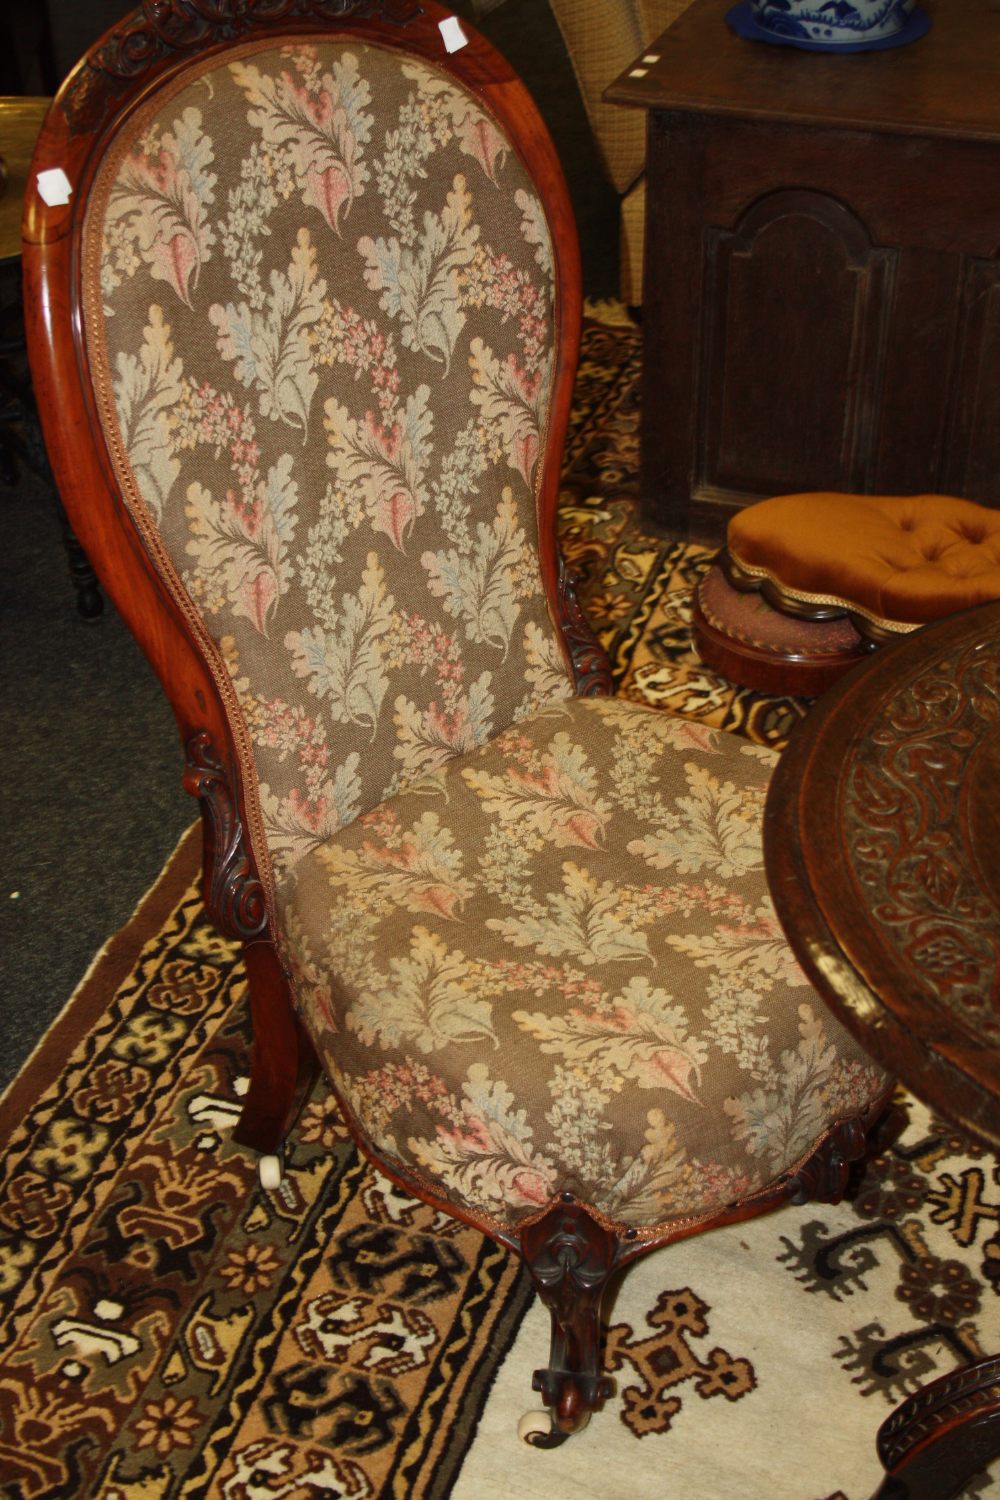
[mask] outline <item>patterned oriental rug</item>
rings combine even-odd
[[[247,1059],[244,980],[234,949],[207,926],[195,888],[197,839],[189,833],[127,927],[109,945],[0,1106],[0,1494],[7,1500],[274,1500],[501,1500],[597,1500],[713,1500],[735,1492],[752,1500],[866,1500],[879,1480],[873,1434],[894,1403],[924,1381],[1000,1344],[1000,1171],[996,1160],[911,1101],[911,1125],[890,1155],[871,1166],[852,1203],[792,1209],[683,1242],[639,1263],[622,1282],[608,1314],[607,1359],[617,1394],[583,1434],[551,1454],[525,1448],[514,1435],[534,1367],[547,1363],[547,1319],[515,1261],[479,1236],[402,1195],[360,1160],[321,1089],[303,1112],[279,1191],[260,1192],[253,1162],[229,1142]],[[582,596],[613,654],[620,693],[688,715],[705,735],[721,725],[778,745],[807,705],[736,691],[702,669],[689,644],[686,602],[707,552],[640,534],[634,519],[639,341],[633,328],[588,324],[562,512],[564,546],[583,581]],[[967,1489],[970,1496],[1000,1496],[1000,1473]]]

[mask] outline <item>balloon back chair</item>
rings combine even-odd
[[[610,697],[611,676],[558,561],[553,518],[578,345],[579,268],[571,213],[558,161],[533,104],[500,55],[426,0],[149,0],[91,50],[60,90],[39,139],[26,206],[24,256],[32,368],[54,471],[71,520],[118,609],[158,672],[175,712],[204,826],[204,901],[220,930],[244,944],[254,1034],[251,1079],[235,1139],[264,1154],[267,1181],[319,1062],[361,1147],[398,1184],[522,1254],[553,1320],[551,1362],[533,1378],[549,1411],[524,1434],[547,1447],[582,1425],[610,1391],[601,1369],[600,1299],[610,1277],[645,1250],[807,1195],[836,1196],[884,1108],[889,1081],[820,1005],[784,945],[765,890],[759,826],[773,755],[742,740]]]

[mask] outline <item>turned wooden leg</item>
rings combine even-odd
[[[95,620],[103,616],[104,602],[96,575],[81,545],[60,506],[60,520],[71,581],[76,592],[77,610],[83,620]]]
[[[582,1426],[611,1393],[611,1381],[601,1373],[601,1333],[600,1308],[603,1294],[617,1263],[620,1243],[617,1236],[603,1227],[567,1192],[561,1202],[521,1233],[522,1252],[536,1287],[551,1316],[552,1334],[549,1366],[534,1373],[533,1388],[540,1392],[551,1417],[551,1433],[533,1432],[527,1440],[540,1447],[555,1447]]]
[[[312,1045],[292,1007],[289,991],[273,944],[263,941],[244,945],[253,1033],[250,1084],[233,1136],[239,1144],[265,1154],[276,1153],[320,1070]]]
[[[960,1493],[967,1481],[1000,1457],[1000,1356],[993,1356],[961,1368],[930,1383],[901,1403],[879,1429],[877,1440],[879,1456],[887,1473],[873,1500],[949,1500]]]

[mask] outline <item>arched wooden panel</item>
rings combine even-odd
[[[881,385],[897,252],[874,246],[862,221],[838,199],[817,192],[789,189],[768,194],[751,205],[732,231],[708,226],[703,235],[703,287],[695,490],[723,491],[743,499],[799,488],[861,490],[869,488],[874,462],[874,414]]]
[[[962,264],[956,355],[942,487],[973,500],[996,505],[1000,472],[1000,355],[1000,252],[992,259],[966,258]]]

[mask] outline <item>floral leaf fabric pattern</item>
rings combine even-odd
[[[375,553],[370,553],[358,592],[343,595],[341,619],[330,629],[318,628],[290,634],[286,639],[295,673],[308,680],[310,691],[326,703],[335,721],[372,727],[377,724],[388,681],[384,668],[380,640],[390,628],[393,599],[386,593],[383,570]]]
[[[359,424],[334,398],[327,400],[325,424],[331,448],[327,461],[335,471],[340,485],[360,493],[373,530],[388,537],[399,551],[403,551],[406,537],[425,508],[426,496],[423,478],[432,426],[428,387],[422,384],[407,400],[404,413],[388,432],[370,418]]]
[[[461,1199],[473,1194],[484,1207],[505,1211],[510,1203],[535,1211],[551,1197],[555,1180],[552,1164],[533,1149],[531,1130],[522,1111],[513,1110],[514,1096],[502,1082],[491,1080],[484,1063],[470,1066],[464,1086],[459,1122],[450,1128],[441,1125],[433,1138],[411,1142],[411,1149],[422,1167],[434,1173]]]
[[[731,782],[722,781],[707,768],[691,764],[687,769],[688,795],[677,800],[676,811],[667,813],[652,834],[632,841],[628,851],[642,857],[655,869],[675,869],[680,875],[706,869],[726,879],[762,865],[763,855],[758,839],[753,838],[753,830],[759,830],[763,812],[763,795],[750,796]]]
[[[725,1107],[733,1121],[736,1138],[746,1143],[748,1154],[764,1156],[772,1161],[803,1154],[820,1125],[824,1103],[822,1082],[830,1077],[832,1058],[829,1041],[816,1011],[807,1004],[799,1007],[799,1042],[782,1053],[773,1086],[767,1089],[759,1088],[726,1102]]]
[[[463,779],[482,799],[484,813],[505,823],[516,823],[521,833],[546,839],[556,848],[595,848],[601,841],[611,817],[611,804],[596,794],[597,777],[583,746],[574,742],[566,732],[556,732],[546,752],[533,754],[526,739],[513,730],[501,742],[512,758],[499,777],[470,767],[463,771]]]
[[[651,809],[681,818],[698,770],[750,806],[766,787],[774,757],[747,757],[739,740],[721,733],[691,736],[664,714],[617,700],[571,700],[539,709],[481,747],[448,761],[302,858],[288,887],[292,962],[300,977],[307,1013],[345,1094],[379,1121],[378,1148],[473,1209],[514,1224],[566,1186],[621,1223],[651,1225],[697,1218],[767,1186],[800,1164],[830,1125],[866,1110],[887,1086],[884,1075],[813,998],[779,933],[759,858],[757,827],[738,819],[728,831],[726,861],[738,873],[725,881],[702,869],[661,869],[632,852]]]
[[[515,200],[522,214],[521,230],[526,242],[535,247],[535,260],[546,274],[552,274],[551,248],[541,206],[535,196],[522,190],[515,195]]]
[[[382,910],[391,905],[416,913],[454,919],[473,887],[461,875],[462,855],[454,846],[450,830],[442,828],[437,814],[427,811],[406,831],[374,814],[362,820],[362,826],[376,828],[377,836],[366,840],[358,854],[331,843],[323,847],[318,855],[332,885],[347,885],[360,904]]]
[[[190,106],[173,121],[172,130],[153,129],[128,158],[110,196],[107,213],[107,232],[111,253],[105,256],[103,278],[107,291],[120,284],[120,272],[134,276],[140,262],[145,263],[153,280],[165,281],[181,301],[191,306],[191,294],[216,238],[209,218],[217,177],[210,169],[214,159],[213,144],[203,129],[201,112]]]
[[[598,882],[586,870],[568,860],[563,866],[562,891],[548,891],[544,904],[531,900],[520,903],[516,916],[488,919],[487,924],[517,948],[529,947],[546,956],[572,956],[576,962],[586,965],[647,959],[650,955],[645,935],[626,921],[620,907],[620,893],[611,881]]]
[[[276,882],[348,821],[538,708],[568,698],[573,687],[547,608],[538,566],[535,477],[552,384],[554,265],[550,230],[534,185],[503,131],[475,96],[435,66],[359,40],[335,39],[276,45],[263,40],[190,83],[182,72],[162,97],[138,112],[120,154],[103,166],[87,234],[101,273],[88,291],[88,347],[113,396],[129,490],[158,526],[179,580],[202,615],[239,700],[259,773],[261,825]],[[303,726],[304,740],[291,749],[292,725]]]
[[[379,305],[391,318],[400,318],[403,347],[419,351],[447,366],[466,318],[461,309],[459,271],[472,260],[479,231],[472,218],[472,200],[463,177],[457,176],[440,215],[425,212],[423,233],[415,246],[402,246],[398,239],[360,239],[358,247],[366,262],[365,279],[370,288],[381,293]]]
[[[202,585],[207,585],[210,596],[228,598],[234,615],[248,619],[260,634],[266,633],[268,618],[290,575],[286,546],[294,534],[296,485],[291,475],[292,460],[286,454],[256,487],[249,513],[240,506],[230,490],[221,502],[195,482],[188,488],[187,505],[191,534],[186,551],[196,561]]]
[[[449,950],[439,937],[418,925],[414,931],[409,955],[392,957],[388,976],[377,975],[374,987],[362,992],[347,1014],[347,1026],[369,1045],[376,1039],[387,1048],[407,1045],[426,1055],[448,1044],[495,1039],[491,1024],[491,1006],[488,997],[474,992],[470,984],[469,964],[460,950]]]
[[[491,675],[484,672],[464,693],[446,695],[455,708],[433,702],[425,710],[401,696],[394,707],[397,741],[394,752],[407,781],[435,770],[452,755],[470,750],[489,739],[494,703],[490,689]]]
[[[149,308],[149,321],[143,331],[143,343],[138,356],[122,352],[118,359],[118,372],[114,387],[122,433],[139,484],[155,517],[161,517],[172,487],[180,471],[180,465],[172,451],[170,412],[181,400],[181,361],[175,358],[169,328],[159,307],[154,305]]]
[[[558,643],[550,636],[540,631],[534,622],[528,622],[524,635],[524,651],[527,664],[526,677],[538,696],[543,699],[557,695],[565,679],[565,662]]]
[[[477,161],[485,174],[493,181],[509,149],[508,144],[494,123],[475,106],[470,98],[450,81],[418,64],[407,64],[403,71],[418,84],[421,104],[430,116],[439,138],[449,131],[453,133],[461,151]]]
[[[538,454],[540,425],[537,404],[537,381],[526,372],[512,353],[502,365],[480,339],[473,339],[471,346],[475,389],[472,398],[495,442],[509,455],[508,463],[519,472],[527,485],[531,484]]]
[[[550,612],[538,552],[539,464],[551,420],[556,320],[555,251],[543,201],[505,127],[443,67],[336,30],[310,41],[258,36],[227,63],[179,67],[127,117],[127,138],[97,166],[82,250],[87,350],[122,492],[179,606],[201,629],[241,760],[250,760],[245,820],[301,1015],[338,1090],[386,1159],[511,1231],[567,1187],[620,1223],[656,1224],[705,1215],[795,1166],[832,1121],[866,1110],[886,1081],[811,998],[778,933],[763,874],[758,826],[770,765],[730,737],[619,701],[578,700]]]
[[[261,414],[299,429],[307,437],[310,405],[318,383],[314,369],[308,329],[320,319],[326,284],[316,275],[316,253],[306,229],[300,229],[287,274],[273,271],[266,313],[256,313],[244,302],[237,307],[215,305],[209,309],[209,318],[219,331],[218,348],[224,360],[235,360],[235,375],[244,388],[258,388]]]
[[[444,600],[448,614],[464,621],[468,640],[496,646],[505,653],[518,615],[518,572],[524,569],[525,535],[517,524],[517,513],[510,490],[506,488],[492,524],[478,523],[476,537],[464,555],[454,549],[424,554],[421,561],[428,574],[428,585],[432,594]]]
[[[360,75],[356,58],[349,53],[335,61],[329,72],[323,72],[314,49],[303,48],[294,55],[299,79],[285,67],[276,78],[254,64],[232,63],[231,72],[251,106],[246,119],[260,134],[265,147],[279,148],[291,167],[304,204],[318,211],[332,230],[340,233],[340,218],[363,191],[369,174],[362,155],[374,121],[366,109],[371,99],[370,87]]]
[[[589,1012],[574,1010],[560,1017],[514,1012],[514,1020],[539,1041],[542,1052],[558,1053],[566,1062],[594,1074],[596,1079],[611,1072],[634,1081],[639,1088],[666,1088],[693,1103],[698,1102],[695,1084],[708,1048],[688,1038],[684,1009],[673,1004],[670,996],[650,984],[647,978],[635,977],[618,996]]]
[[[291,864],[322,844],[359,815],[361,794],[360,755],[352,751],[341,764],[331,767],[331,757],[322,722],[284,704],[250,700],[255,712],[248,716],[248,725],[255,742],[278,751],[282,760],[295,756],[301,783],[282,795],[275,794],[265,782],[260,785],[261,810],[270,846],[282,862]]]

